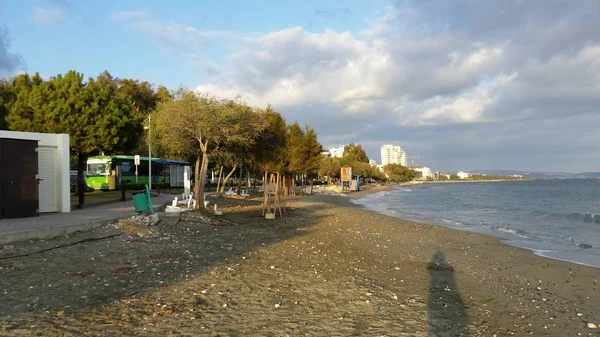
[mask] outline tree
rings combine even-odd
[[[352,143],[344,147],[344,151],[342,159],[342,163],[345,165],[350,165],[354,162],[359,162],[368,163],[369,159],[366,154],[366,153],[360,144]]]
[[[287,155],[287,171],[293,174],[298,175],[304,173],[304,157],[305,151],[304,132],[297,122],[292,123],[288,128],[286,149]]]
[[[389,164],[384,167],[384,172],[388,175],[390,180],[394,182],[401,182],[408,181],[412,179],[416,176],[416,172],[413,170],[399,164]]]
[[[317,134],[314,128],[307,125],[306,124],[304,132],[304,160],[304,165],[303,172],[309,176],[318,174],[318,172],[321,156],[323,149],[320,143],[319,143]]]
[[[4,80],[0,80],[0,130],[7,130],[6,116],[8,115],[8,107],[11,101],[10,83]]]
[[[329,157],[322,157],[320,163],[319,171],[319,175],[328,177],[328,184],[331,184],[333,178],[339,178],[340,174],[341,167],[341,163],[339,158]]]
[[[151,111],[155,110],[158,99],[157,93],[155,93],[150,83],[145,81],[141,82],[133,79],[117,79],[115,82],[118,90],[128,96],[131,102],[133,113],[140,115],[147,116]]]
[[[218,163],[222,166],[231,168],[230,172],[224,177],[223,182],[221,186],[220,193],[224,192],[225,185],[224,182],[228,180],[235,172],[238,168],[242,169],[250,164],[252,160],[252,153],[256,143],[256,139],[263,134],[265,125],[264,117],[258,110],[254,110],[250,107],[237,101],[227,100],[222,103],[225,103],[224,108],[233,109],[237,111],[238,118],[245,123],[245,128],[256,128],[256,134],[242,141],[231,139],[223,143],[220,149],[214,156]]]
[[[157,103],[163,101],[173,100],[173,95],[171,94],[167,88],[161,85],[157,88],[156,93]]]
[[[79,207],[84,205],[84,172],[86,168],[87,158],[91,155],[101,152],[113,153],[130,150],[137,142],[142,131],[141,120],[133,115],[127,97],[118,92],[112,91],[106,77],[102,74],[95,80],[91,78],[84,85],[83,75],[74,71],[70,71],[63,76],[59,75],[47,81],[43,81],[37,74],[30,78],[26,75],[21,75],[13,81],[13,89],[16,99],[11,105],[7,120],[11,130],[22,131],[56,133],[65,133],[70,135],[70,143],[71,153],[77,155],[77,160],[79,191]]]
[[[198,205],[204,205],[204,190],[206,182],[206,175],[210,159],[216,157],[219,151],[238,147],[248,149],[260,134],[263,127],[260,116],[247,106],[235,100],[219,100],[213,97],[200,95],[187,89],[182,88],[175,92],[173,100],[160,101],[153,119],[153,135],[157,136],[156,140],[168,151],[183,156],[191,156],[195,158],[195,195]]]
[[[286,169],[288,159],[286,155],[287,129],[287,125],[285,119],[269,105],[264,111],[260,111],[264,123],[264,127],[257,139],[252,151],[248,154],[251,166],[262,172],[272,171],[281,173]]]

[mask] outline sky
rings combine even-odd
[[[269,103],[289,121],[314,126],[324,147],[360,142],[370,158],[380,162],[380,147],[384,144],[400,145],[415,162],[437,171],[496,169],[579,172],[600,171],[600,0],[438,0],[260,1],[208,0],[148,1],[0,0],[0,77],[6,78],[25,72],[50,77],[73,69],[93,77],[107,69],[115,77],[144,80],[173,89],[183,86],[221,97],[241,96],[251,105],[263,108]]]

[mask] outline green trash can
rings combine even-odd
[[[150,210],[152,214],[154,211],[150,196],[149,190],[147,184],[146,186],[146,190],[144,191],[140,191],[132,194],[132,198],[135,212],[139,212]]]

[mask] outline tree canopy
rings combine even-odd
[[[18,75],[11,83],[12,98],[8,104],[8,111],[6,122],[10,130],[21,131],[55,133],[65,133],[70,135],[70,151],[78,157],[78,181],[82,180],[87,158],[91,155],[103,152],[126,152],[136,145],[142,130],[141,119],[132,114],[129,98],[123,92],[110,90],[109,81],[103,73],[96,79],[90,78],[84,84],[83,75],[72,70],[63,75],[59,75],[44,82],[37,73],[31,77],[26,74]],[[80,193],[79,206],[84,204],[83,193]]]
[[[367,156],[365,151],[360,144],[352,143],[344,147],[344,150],[342,158],[342,163],[345,165],[355,162],[369,163],[369,159]]]
[[[399,164],[389,164],[384,167],[384,171],[388,176],[390,181],[397,182],[402,182],[412,180],[416,175],[415,171],[404,166]]]
[[[286,147],[287,139],[287,125],[285,119],[269,105],[265,110],[260,112],[264,123],[264,127],[257,139],[254,150],[248,154],[250,161],[250,165],[261,171],[284,172],[287,165]]]
[[[220,159],[233,165],[238,160],[253,147],[255,141],[260,135],[264,127],[262,120],[262,116],[250,107],[236,100],[222,100],[215,97],[200,95],[183,87],[175,93],[173,99],[160,102],[154,115],[153,124],[155,139],[168,152],[182,156],[195,158],[195,181],[197,201],[200,205],[204,198],[204,190],[208,165],[210,160]]]
[[[75,71],[69,71],[46,80],[37,75],[22,74],[7,81],[0,81],[0,129],[35,132],[66,133],[70,135],[71,155],[77,158],[78,182],[82,181],[88,157],[99,153],[122,154],[143,153],[147,145],[143,143],[144,123],[151,120],[146,137],[152,137],[152,149],[173,159],[181,159],[195,162],[196,194],[198,201],[202,200],[207,171],[209,163],[234,169],[241,165],[256,172],[273,171],[307,177],[317,174],[320,166],[322,148],[315,129],[306,124],[303,128],[297,123],[287,125],[285,119],[269,105],[264,110],[249,106],[239,99],[224,99],[200,94],[184,88],[172,92],[163,86],[154,87],[151,83],[134,79],[113,77],[107,70],[84,82],[84,75]],[[80,189],[80,206],[84,204],[83,189]]]

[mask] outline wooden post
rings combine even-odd
[[[221,166],[219,175],[218,180],[216,192],[217,192],[216,195],[220,195],[220,191],[219,189],[221,182],[221,178],[223,171],[223,166]]]
[[[265,209],[267,206],[268,191],[267,182],[267,173],[266,170],[263,176],[263,195],[264,193],[263,199],[262,212],[262,216],[265,216]]]

